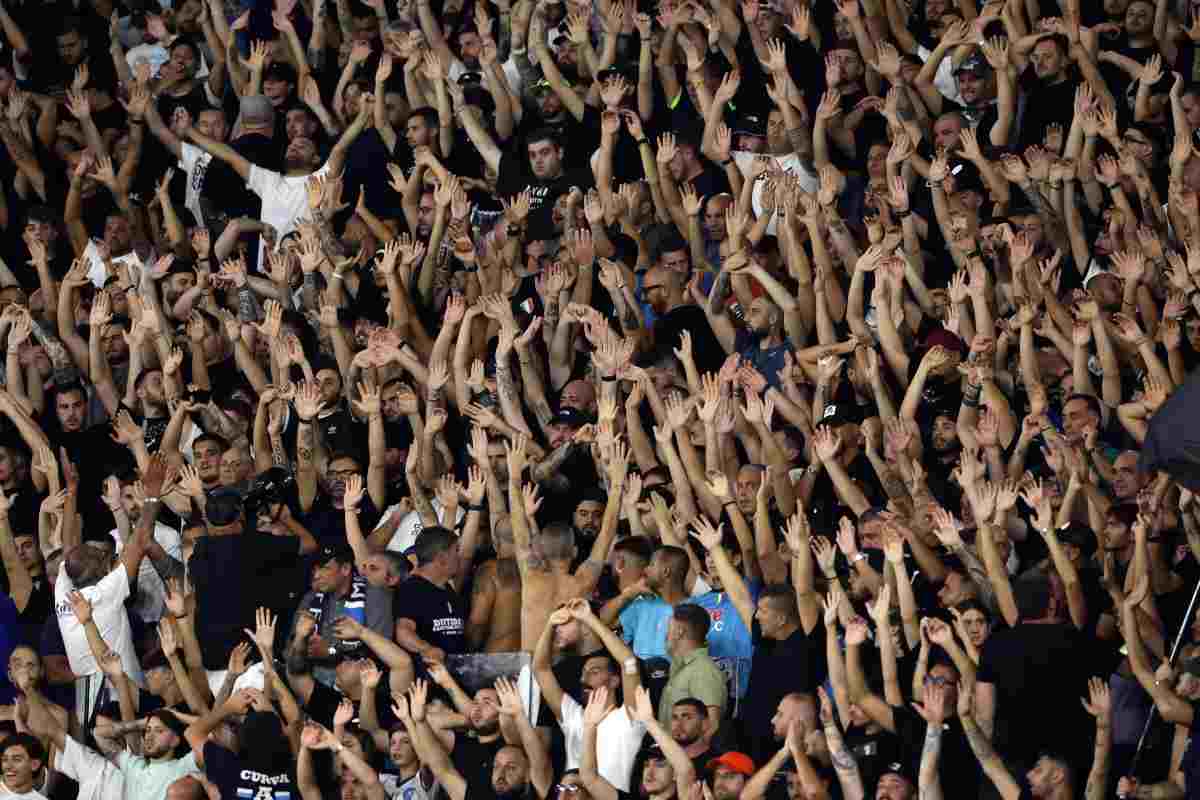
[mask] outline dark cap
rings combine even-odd
[[[981,78],[986,78],[994,72],[983,56],[977,52],[971,55],[959,64],[954,73],[956,76],[963,72],[970,72]]]
[[[762,115],[755,113],[744,113],[739,116],[735,123],[733,131],[734,135],[746,135],[758,137],[766,137],[766,120]]]
[[[354,555],[352,550],[349,546],[343,545],[338,545],[334,546],[326,545],[317,553],[314,561],[315,565],[323,566],[332,561],[337,561],[343,564],[353,565],[355,561]]]
[[[295,84],[297,81],[297,74],[295,68],[289,64],[283,62],[275,61],[264,70],[263,77],[263,81],[272,80],[278,80]]]
[[[239,519],[243,511],[243,502],[240,493],[233,489],[226,487],[220,487],[207,493],[205,508],[205,513],[209,525],[216,526],[224,526],[232,524]]]
[[[624,78],[627,82],[634,83],[630,75],[625,71],[615,66],[611,66],[602,70],[597,74],[596,79],[601,85],[614,78]]]
[[[481,72],[468,70],[460,74],[457,81],[460,86],[475,85],[480,85],[483,81],[483,77]]]
[[[890,774],[897,775],[914,787],[918,786],[917,777],[915,771],[906,761],[898,761],[890,763],[882,769],[879,776],[881,780],[883,776]]]
[[[587,415],[577,409],[569,407],[561,407],[551,420],[550,424],[565,425],[570,427],[579,428],[588,423]]]
[[[862,416],[857,404],[851,403],[834,403],[826,405],[821,417],[816,423],[816,427],[829,426],[838,427],[845,424],[861,422]]]
[[[1063,543],[1073,545],[1079,548],[1085,558],[1091,556],[1097,549],[1097,540],[1095,534],[1089,526],[1080,522],[1072,520],[1057,530],[1058,539]]]

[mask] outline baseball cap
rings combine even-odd
[[[981,78],[985,78],[991,75],[993,71],[991,67],[982,56],[977,52],[971,55],[958,65],[954,72],[955,75],[965,72],[970,72]]]
[[[816,423],[816,427],[827,426],[837,427],[845,424],[861,422],[861,413],[855,403],[833,403],[825,406],[820,420]]]
[[[572,427],[578,428],[588,423],[588,419],[586,415],[577,409],[569,407],[561,407],[552,419],[550,424],[566,425]]]
[[[733,133],[736,135],[746,135],[760,137],[765,137],[766,133],[766,120],[761,114],[755,113],[742,113],[735,122]]]
[[[710,772],[721,766],[743,775],[751,776],[755,773],[754,763],[750,757],[740,752],[731,751],[709,761],[705,767]]]
[[[240,518],[243,510],[242,496],[236,490],[225,487],[220,487],[209,492],[206,499],[205,512],[209,525],[216,526],[223,526],[232,524]]]
[[[353,564],[355,560],[352,549],[346,545],[326,545],[317,553],[314,563],[322,567],[332,561],[337,561],[344,564]]]
[[[880,778],[888,774],[893,774],[897,775],[909,783],[913,786],[917,786],[917,777],[914,770],[907,762],[898,761],[890,763],[881,770],[880,774]]]

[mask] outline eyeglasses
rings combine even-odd
[[[582,787],[578,785],[558,784],[553,788],[559,797],[565,795],[573,795],[579,793]]]
[[[925,684],[941,687],[948,686],[955,682],[950,679],[949,677],[928,675],[925,678]]]
[[[352,477],[358,474],[357,470],[330,470],[326,474],[332,478],[347,478]]]

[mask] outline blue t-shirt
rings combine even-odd
[[[739,328],[735,340],[735,350],[745,361],[750,363],[764,377],[771,388],[779,389],[779,374],[785,363],[786,354],[795,352],[790,340],[785,337],[782,343],[772,348],[762,349],[753,334],[745,328]]]
[[[635,598],[619,615],[623,638],[639,659],[660,658],[670,660],[666,650],[666,643],[668,627],[673,611],[673,607],[657,596],[646,594]]]
[[[693,597],[689,601],[707,610],[711,620],[707,641],[710,655],[725,675],[729,684],[731,696],[740,699],[744,697],[748,687],[753,653],[752,636],[733,603],[728,593],[723,591],[712,591]],[[748,581],[746,585],[755,604],[762,585],[757,581]]]

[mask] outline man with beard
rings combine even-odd
[[[307,138],[292,139],[288,143],[284,158],[284,173],[280,174],[254,163],[228,145],[211,139],[191,125],[183,132],[183,136],[231,167],[262,200],[261,220],[274,228],[279,239],[291,232],[301,218],[312,215],[308,201],[307,182],[312,177],[336,176],[341,174],[349,148],[366,127],[374,103],[363,101],[357,114],[332,149],[323,166],[320,165],[320,155],[316,142]],[[257,264],[265,264],[265,244],[261,241]],[[324,222],[323,216],[317,213],[318,222]]]
[[[1024,109],[1019,146],[1022,150],[1034,144],[1042,144],[1047,128],[1053,124],[1061,125],[1064,131],[1069,130],[1074,112],[1074,96],[1077,86],[1081,83],[1080,72],[1087,64],[1094,73],[1095,68],[1090,55],[1080,46],[1078,29],[1065,24],[1060,27],[1060,33],[1042,35],[1036,38],[1031,53],[1027,48],[1026,37],[1013,43],[1011,54],[1018,69],[1024,70],[1019,79],[1025,94]],[[1087,80],[1101,102],[1113,106],[1113,99],[1103,80],[1097,75],[1097,80]],[[1079,70],[1073,68],[1072,57],[1079,59]],[[1037,197],[1030,196],[1030,201],[1037,202]]]
[[[724,360],[724,349],[709,323],[705,310],[687,300],[683,289],[689,277],[660,263],[646,272],[642,280],[641,300],[649,305],[656,318],[649,337],[641,337],[642,349],[662,353],[670,353],[670,349],[680,348],[683,332],[691,334],[693,358],[700,373],[718,372]],[[715,290],[710,297],[714,298],[718,296]]]
[[[427,684],[422,680],[416,681],[409,693],[408,703],[400,703],[401,711],[407,704],[414,734],[413,743],[421,760],[434,774],[451,800],[491,800],[523,800],[547,796],[551,788],[552,770],[545,747],[530,724],[521,706],[520,697],[508,682],[501,678],[493,694],[501,712],[511,717],[520,731],[521,746],[502,744],[492,758],[490,768],[485,764],[472,776],[460,770],[426,717]],[[499,743],[499,726],[496,722],[496,736]]]
[[[158,112],[163,119],[172,119],[177,108],[185,108],[192,119],[196,119],[202,111],[211,107],[219,107],[224,90],[225,68],[224,53],[213,52],[214,62],[205,81],[199,80],[197,76],[201,66],[201,55],[196,44],[187,38],[179,37],[170,45],[168,61],[159,69],[160,84],[157,105]]]
[[[531,525],[525,514],[522,476],[525,469],[525,447],[522,439],[508,452],[509,506],[516,556],[522,584],[522,650],[531,650],[553,610],[574,598],[591,596],[602,573],[605,558],[615,538],[620,507],[620,500],[628,469],[628,455],[612,457],[608,468],[609,493],[600,530],[587,559],[572,573],[572,565],[577,555],[574,530],[565,523],[551,523],[535,538],[531,537]]]
[[[584,729],[584,707],[594,695],[607,711],[597,730],[599,761],[597,770],[604,779],[622,791],[628,791],[630,773],[646,728],[632,718],[632,704],[618,704],[618,686],[622,689],[623,697],[632,700],[641,686],[641,678],[633,652],[607,627],[600,623],[586,601],[577,598],[552,614],[535,647],[532,667],[543,697],[558,721],[566,741],[566,769],[578,768],[582,756]],[[550,645],[556,628],[572,619],[585,626],[605,644],[607,652],[593,654],[584,661],[581,679],[581,700],[569,695],[559,683],[550,663]]]
[[[737,353],[746,364],[752,367],[767,380],[768,386],[779,388],[779,373],[788,355],[794,353],[793,341],[803,341],[806,334],[803,316],[797,299],[759,264],[751,259],[745,250],[727,257],[717,278],[706,310],[710,326],[726,353]],[[746,313],[746,326],[738,330],[729,318],[724,298],[732,275],[744,275],[756,280],[768,293],[754,299]]]
[[[139,569],[136,581],[136,598],[129,606],[147,624],[155,625],[165,612],[166,587],[164,582],[165,578],[183,576],[180,532],[154,519],[153,524],[153,538],[157,545],[158,559],[148,552]],[[145,503],[139,501],[133,480],[120,484],[120,506],[113,512],[118,526],[110,532],[119,554],[123,549],[131,530],[136,529],[141,523]],[[118,485],[116,478],[110,478],[106,486],[111,487]]]
[[[341,617],[348,616],[380,635],[389,639],[393,629],[392,592],[391,587],[375,587],[355,572],[353,551],[347,546],[325,546],[319,552],[312,567],[310,591],[304,595],[298,607],[299,612],[311,614],[318,622],[317,629],[308,640],[308,655],[314,678],[327,685],[333,685],[335,672],[331,665],[339,651],[353,651],[362,646],[360,642],[338,642],[333,632],[335,624]]]

